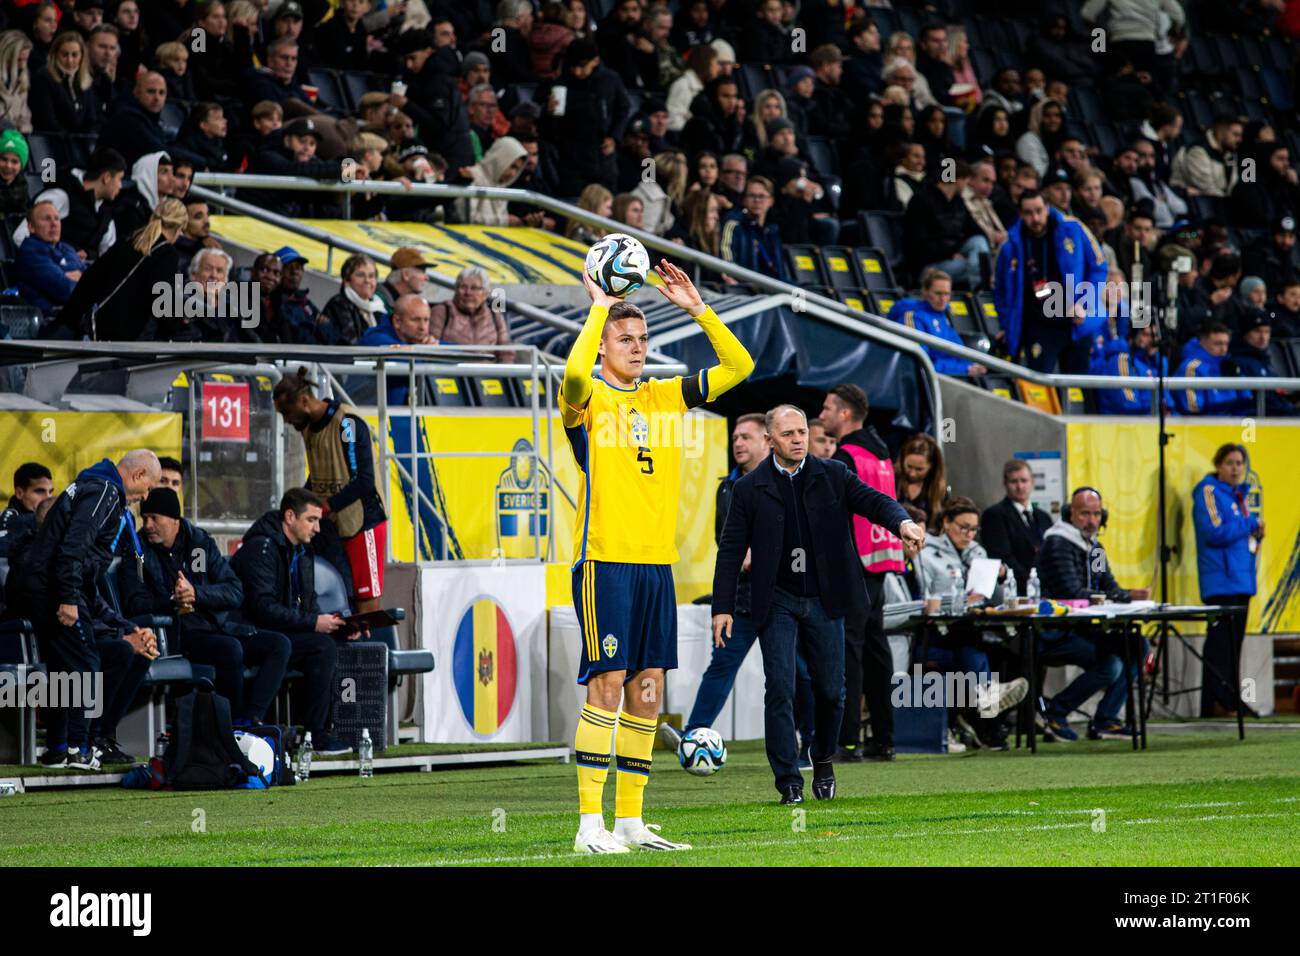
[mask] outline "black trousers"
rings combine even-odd
[[[1022,329],[1022,363],[1033,370],[1050,373],[1058,371],[1063,374],[1088,374],[1091,346],[1091,339],[1073,340],[1073,326],[1069,323],[1052,323],[1030,320]]]
[[[194,663],[212,666],[216,671],[215,690],[230,702],[232,717],[261,723],[282,683],[290,661],[292,645],[288,637],[276,632],[258,631],[246,637],[211,631],[183,630],[180,643],[181,653]],[[249,683],[249,693],[245,695],[244,665],[258,665],[258,672]]]
[[[1234,669],[1232,657],[1234,645],[1238,652],[1238,679],[1240,678],[1239,667],[1240,651],[1244,637],[1249,604],[1252,595],[1237,594],[1210,596],[1204,600],[1208,605],[1239,606],[1248,609],[1240,615],[1220,617],[1209,627],[1203,650],[1204,663],[1201,694],[1201,717],[1213,716],[1215,702],[1235,713],[1240,687],[1235,688],[1231,685]]]
[[[78,608],[78,620],[70,627],[62,625],[53,613],[42,614],[36,623],[41,654],[51,674],[76,674],[84,691],[92,694],[96,675],[102,675],[101,696],[98,700],[82,699],[83,707],[50,707],[45,709],[46,746],[53,749],[63,745],[82,750],[98,736],[115,736],[118,722],[134,698],[148,670],[149,660],[136,654],[130,644],[121,639],[97,640],[94,635],[92,614],[85,606]]]
[[[890,697],[892,685],[893,661],[883,623],[883,574],[863,572],[870,606],[866,610],[852,611],[845,617],[845,707],[839,741],[841,747],[852,748],[858,745],[861,733],[860,702],[865,694],[869,712],[874,746],[893,746],[894,715]]]
[[[304,681],[294,690],[303,716],[299,722],[319,739],[320,734],[328,731],[332,721],[331,713],[334,696],[334,675],[337,659],[337,643],[332,636],[313,632],[289,632],[284,635],[290,643],[289,667],[304,672]]]

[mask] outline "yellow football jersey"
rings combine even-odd
[[[577,409],[562,401],[565,430],[582,474],[578,497],[574,567],[586,559],[643,564],[673,564],[678,558],[675,539],[683,441],[684,414],[688,409],[685,389],[698,396],[698,376],[640,381],[635,388],[617,388],[598,376],[592,380],[592,394],[585,408]]]

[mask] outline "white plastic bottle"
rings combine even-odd
[[[368,728],[363,728],[362,736],[358,744],[359,766],[359,774],[361,778],[368,779],[373,777],[373,743]]]
[[[305,735],[299,750],[296,763],[295,776],[297,782],[301,783],[309,780],[312,760],[312,738],[309,730]]]
[[[1003,583],[1003,605],[1009,607],[1014,606],[1018,594],[1016,577],[1012,569],[1008,566]]]
[[[1030,601],[1036,609],[1041,599],[1041,588],[1036,569],[1031,569],[1028,580],[1026,584],[1026,596]]]

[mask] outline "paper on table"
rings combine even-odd
[[[967,575],[966,585],[968,593],[976,593],[987,599],[991,598],[997,586],[998,576],[1001,564],[1000,560],[987,558],[981,559],[973,559]]]

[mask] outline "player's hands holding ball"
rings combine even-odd
[[[585,268],[581,272],[583,283],[594,305],[604,306],[606,310],[622,300],[604,291]]]
[[[703,313],[706,308],[700,294],[689,277],[684,271],[664,258],[655,269],[662,281],[659,291],[671,302],[686,311],[693,317],[697,317]]]

